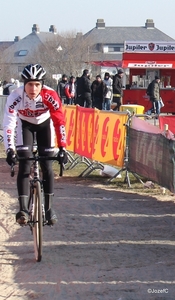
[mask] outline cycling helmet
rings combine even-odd
[[[30,64],[26,66],[22,72],[21,76],[24,81],[41,81],[43,80],[46,73],[45,69],[40,65],[38,64]]]

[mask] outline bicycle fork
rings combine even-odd
[[[32,186],[30,194],[30,198],[29,202],[31,203],[30,206],[29,212],[30,218],[29,224],[30,226],[31,231],[34,224],[35,223],[39,221],[37,219],[36,221],[34,217],[35,215],[35,208],[36,204],[34,198],[35,200],[34,196],[35,192],[35,183],[32,183]],[[46,223],[45,210],[44,202],[43,191],[42,194],[42,211],[43,227]]]

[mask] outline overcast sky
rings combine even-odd
[[[147,19],[153,19],[156,28],[175,39],[175,0],[64,0],[49,0],[51,1],[43,0],[0,0],[0,10],[1,14],[0,21],[0,41],[13,41],[16,35],[23,38],[32,32],[32,28],[33,24],[38,24],[41,32],[48,32],[50,25],[55,25],[57,32],[72,31],[85,33],[95,27],[97,19],[104,19],[105,23],[107,27],[112,26],[144,26]]]

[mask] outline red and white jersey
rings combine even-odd
[[[24,90],[24,86],[22,86],[13,91],[7,98],[4,115],[3,125],[4,143],[6,149],[11,148],[15,149],[14,140],[15,131],[18,118],[26,121],[33,124],[40,124],[47,120],[48,118],[52,119],[56,134],[57,138],[58,147],[62,146],[66,148],[65,120],[62,108],[62,103],[58,95],[54,90],[49,87],[44,85],[39,95],[34,99],[30,99],[27,95]]]

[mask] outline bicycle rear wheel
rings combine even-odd
[[[34,190],[34,197],[33,201],[34,205],[34,214],[32,230],[33,234],[34,246],[35,258],[37,262],[40,262],[42,258],[42,245],[43,229],[42,210],[42,196],[40,183],[38,180],[36,183],[36,186]]]

